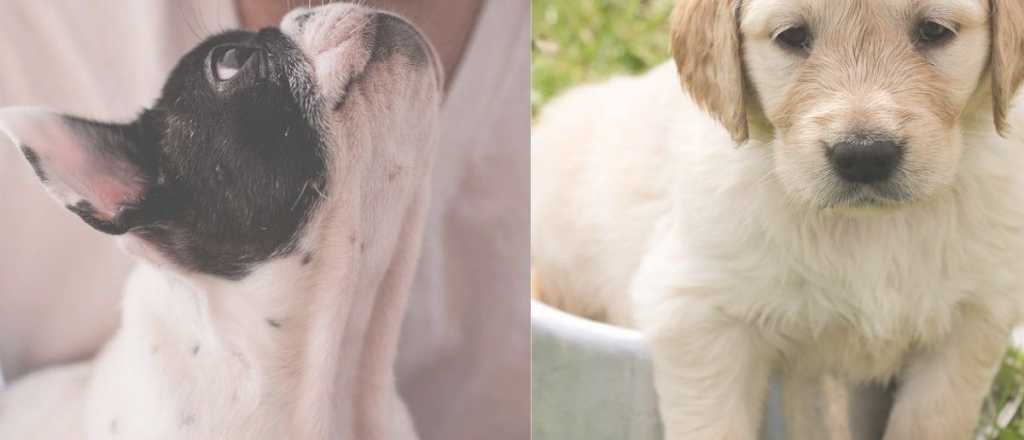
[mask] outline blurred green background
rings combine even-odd
[[[531,105],[534,116],[541,106],[566,88],[581,83],[598,81],[614,74],[638,73],[669,59],[667,19],[675,0],[533,0],[532,74]],[[984,408],[983,420],[976,439],[989,440],[1024,440],[1024,420],[1019,409],[1024,398],[1024,355],[1018,350],[1010,349]]]
[[[533,16],[531,105],[535,115],[540,106],[566,87],[576,84],[598,80],[617,73],[638,73],[669,58],[667,19],[673,4],[673,0],[533,0]]]

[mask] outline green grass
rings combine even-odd
[[[667,19],[674,0],[533,0],[533,17],[531,106],[534,113],[550,99],[566,88],[580,83],[597,81],[614,74],[639,73],[669,58]],[[990,395],[984,406],[983,417],[977,438],[987,440],[1024,440],[1024,419],[1019,409],[1024,392],[1024,353],[1012,348],[1005,358]]]
[[[668,48],[667,17],[673,4],[673,0],[534,0],[533,5],[532,74],[531,105],[534,112],[556,94],[571,85],[598,80],[617,73],[638,73],[669,58]]]
[[[996,377],[992,390],[983,408],[983,420],[979,430],[978,439],[994,440],[1024,440],[1024,416],[1020,410],[1021,403],[1024,398],[1024,353],[1016,349],[1010,349],[1004,358],[1002,366]]]

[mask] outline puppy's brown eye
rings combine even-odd
[[[940,44],[950,39],[955,35],[953,31],[945,26],[933,21],[925,21],[918,27],[917,34],[918,42],[925,45],[933,45]]]
[[[243,68],[257,49],[241,46],[228,45],[216,47],[211,54],[211,68],[216,79],[221,81],[225,81],[230,79],[237,75]]]
[[[775,38],[776,42],[785,48],[793,49],[803,51],[808,49],[810,45],[810,35],[806,27],[802,26],[798,26],[796,27],[792,27],[778,34]]]

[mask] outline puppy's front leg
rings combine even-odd
[[[1009,326],[998,324],[989,314],[966,315],[960,326],[955,328],[947,341],[941,345],[915,355],[907,365],[886,432],[884,440],[906,440],[919,439],[942,440],[965,440],[971,438],[976,427],[982,403],[991,386],[991,381],[1008,346]]]
[[[655,384],[659,398],[659,407],[667,440],[755,440],[758,435],[772,357],[753,329],[741,322],[723,315],[718,310],[702,301],[682,296],[661,301],[656,306],[640,312],[640,327],[645,332],[653,352]]]

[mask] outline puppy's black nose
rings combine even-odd
[[[857,142],[838,142],[827,150],[827,155],[833,168],[846,181],[857,183],[873,183],[886,180],[891,176],[901,162],[903,154],[903,146],[893,141],[879,141]]]

